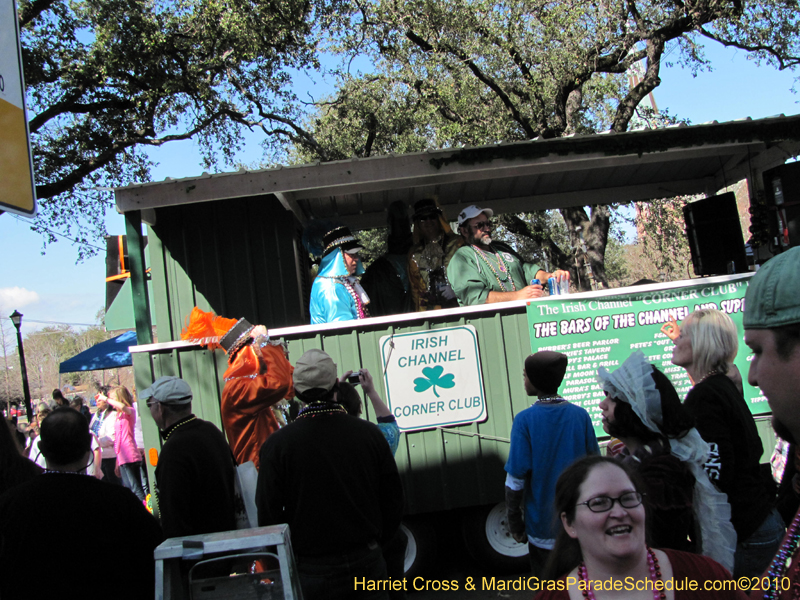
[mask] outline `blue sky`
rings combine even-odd
[[[41,236],[31,232],[26,220],[7,213],[0,216],[0,317],[5,318],[17,309],[24,314],[23,334],[50,322],[61,322],[79,325],[93,323],[97,312],[105,305],[105,258],[102,252],[94,258],[76,265],[77,250],[69,241],[63,240],[49,246],[45,255],[41,254]],[[800,113],[799,97],[791,92],[793,78],[791,73],[777,71],[769,67],[757,67],[743,52],[725,49],[716,44],[707,48],[707,57],[712,60],[714,71],[700,73],[694,78],[689,71],[676,66],[662,68],[662,85],[654,91],[658,107],[680,118],[687,118],[694,124],[715,120],[726,121],[748,117],[761,118],[781,114],[791,115]],[[153,181],[198,175],[202,172],[197,145],[191,141],[168,145],[152,153],[152,158],[160,163],[153,171]],[[109,235],[124,234],[124,219],[115,213],[106,217]],[[252,142],[239,159],[250,164],[260,159],[260,146]]]

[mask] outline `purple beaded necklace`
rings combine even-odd
[[[358,319],[363,319],[369,317],[369,311],[366,305],[362,301],[359,295],[354,288],[354,286],[346,279],[340,279],[337,281],[344,286],[355,303],[357,311]]]
[[[798,548],[798,543],[800,540],[800,511],[798,511],[788,530],[785,540],[776,554],[767,572],[767,578],[770,584],[769,590],[763,596],[764,600],[776,600],[780,596],[782,580],[790,567],[792,559]],[[800,570],[795,573],[791,586],[792,588],[792,598],[796,599],[800,598],[800,581],[798,577]]]

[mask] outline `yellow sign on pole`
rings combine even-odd
[[[0,209],[26,216],[35,216],[37,211],[35,189],[25,105],[25,89],[19,40],[18,20],[15,0],[0,0]]]

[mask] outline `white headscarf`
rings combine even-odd
[[[733,573],[737,536],[730,521],[731,511],[726,495],[713,486],[703,466],[709,458],[710,447],[693,427],[685,436],[669,440],[671,454],[688,466],[695,479],[693,498],[693,512],[700,529],[702,554],[715,560]],[[612,373],[601,367],[598,371],[597,377],[605,392],[615,400],[628,403],[642,422],[649,430],[661,434],[663,419],[660,394],[652,376],[653,368],[640,350],[630,356],[619,368]]]

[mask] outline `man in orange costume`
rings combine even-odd
[[[182,339],[192,339],[213,349],[216,339],[228,355],[228,367],[223,376],[224,382],[221,403],[221,414],[225,432],[237,465],[251,460],[259,468],[259,450],[268,437],[280,427],[271,407],[282,399],[290,399],[294,397],[292,374],[294,370],[281,343],[270,339],[266,328],[262,325],[254,326],[244,319],[237,321],[214,316],[195,308],[191,316],[189,325],[183,332]]]
[[[259,450],[268,437],[280,427],[271,407],[282,399],[294,397],[292,378],[293,369],[281,344],[270,341],[267,330],[263,325],[253,326],[242,318],[232,330],[220,339],[220,343],[228,354],[228,367],[225,373],[221,404],[221,412],[224,427],[237,464],[252,460],[257,468],[259,467]]]

